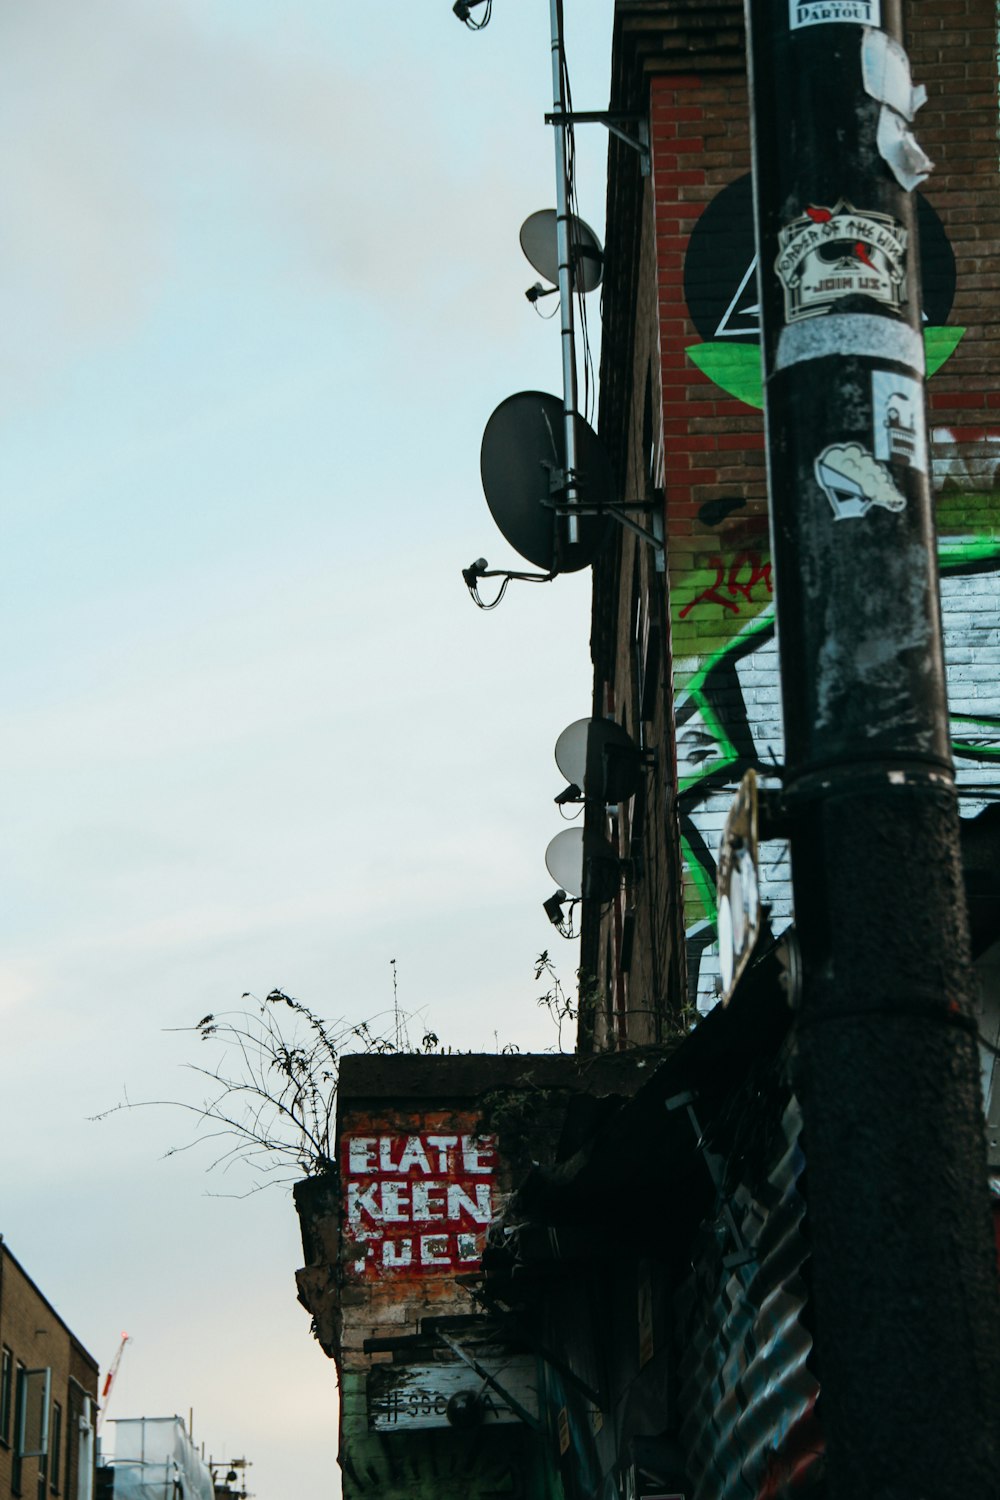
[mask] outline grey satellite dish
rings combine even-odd
[[[641,781],[642,767],[641,754],[624,728],[611,719],[595,718],[576,721],[560,734],[555,747],[555,758],[558,767],[568,782],[581,790],[585,800],[616,804],[626,801],[634,795]]]
[[[576,827],[559,833],[550,841],[545,854],[545,864],[551,876],[568,895],[607,902],[617,895],[621,886],[621,863],[610,843],[602,835],[587,834],[583,828]]]
[[[553,284],[558,284],[557,214],[555,210],[547,209],[532,214],[523,224],[520,231],[520,244],[526,257],[535,270]],[[576,216],[569,215],[571,263],[573,267],[573,290],[587,293],[596,289],[601,283],[603,272],[603,251],[599,240],[587,224]]]
[[[590,566],[605,540],[610,523],[608,517],[581,515],[578,524],[579,541],[571,544],[566,539],[566,523],[552,509],[551,480],[553,470],[561,470],[566,462],[563,402],[551,394],[529,391],[509,396],[491,415],[481,442],[481,477],[488,505],[499,530],[520,555],[546,572],[572,572]],[[605,504],[611,499],[613,484],[609,463],[600,440],[583,418],[576,416],[577,473],[576,478],[579,500],[588,506]]]

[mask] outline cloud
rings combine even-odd
[[[269,47],[267,35],[205,22],[181,3],[146,6],[122,0],[33,0],[6,10],[0,33],[0,171],[5,203],[5,232],[0,254],[0,316],[7,331],[5,384],[16,390],[71,359],[95,338],[119,340],[156,311],[167,291],[183,282],[189,296],[200,274],[219,283],[219,263],[235,275],[258,257],[261,276],[280,272],[289,290],[297,278],[328,296],[363,297],[376,306],[406,307],[418,324],[437,317],[463,320],[462,297],[490,276],[506,215],[511,245],[504,256],[518,272],[516,203],[527,173],[496,118],[504,96],[480,102],[475,130],[459,129],[454,118],[474,108],[469,79],[453,78],[444,96],[426,73],[388,45],[376,92],[345,45]],[[361,28],[347,7],[341,7],[341,29]]]

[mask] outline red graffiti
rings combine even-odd
[[[864,264],[873,270],[876,269],[863,242],[858,241],[854,248],[854,252],[857,258]]]
[[[760,552],[745,551],[736,555],[729,567],[720,555],[710,556],[708,560],[716,575],[713,583],[703,590],[680,611],[679,618],[683,619],[701,603],[714,603],[738,617],[742,607],[734,601],[741,595],[748,605],[753,603],[753,591],[757,585],[763,583],[769,595],[773,593],[771,561],[763,561]]]

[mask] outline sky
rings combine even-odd
[[[255,1179],[208,1171],[210,1150],[168,1151],[191,1140],[189,1116],[167,1107],[102,1114],[124,1099],[200,1101],[198,1019],[280,986],[332,1020],[391,1019],[393,965],[401,1008],[455,1049],[556,1048],[533,975],[535,955],[551,948],[569,985],[577,953],[546,921],[544,847],[560,828],[553,746],[563,726],[590,713],[589,574],[512,589],[494,614],[474,610],[460,576],[473,557],[517,567],[482,498],[478,445],[491,410],[515,390],[560,390],[559,335],[523,298],[536,276],[517,245],[522,220],[555,200],[546,0],[494,0],[492,25],[472,35],[440,0],[381,7],[338,0],[2,0],[0,4],[0,450],[3,580],[0,596],[0,994],[4,1241],[104,1369],[130,1333],[108,1417],[194,1413],[194,1438],[218,1459],[246,1455],[259,1500],[337,1494],[335,1376],[294,1296],[301,1249],[291,1199],[278,1188],[245,1196]],[[607,105],[612,0],[575,0],[567,15],[567,51],[576,108]],[[578,132],[580,212],[601,232],[607,138],[593,125]]]

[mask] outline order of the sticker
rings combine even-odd
[[[907,230],[889,215],[857,210],[842,198],[833,208],[810,204],[803,214],[778,231],[779,252],[774,267],[784,289],[786,320],[790,323],[824,313],[847,296],[864,295],[898,312],[905,297]]]

